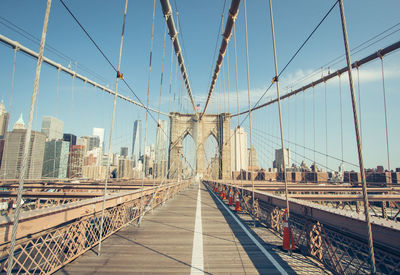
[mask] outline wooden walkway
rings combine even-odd
[[[281,239],[265,228],[249,228],[246,224],[249,220],[247,215],[236,215],[222,205],[216,197],[208,191],[204,185],[194,185],[143,218],[140,228],[134,225],[126,227],[104,241],[102,247],[102,253],[99,257],[91,250],[57,272],[57,274],[200,274],[306,274],[316,273],[321,274],[328,274],[310,259],[295,253],[291,257],[277,247]],[[242,221],[240,225],[236,220]]]

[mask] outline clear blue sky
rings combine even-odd
[[[90,135],[92,127],[105,127],[107,140],[111,121],[112,97],[64,74],[60,74],[59,95],[57,96],[57,71],[45,64],[42,69],[37,107],[33,129],[40,130],[42,116],[47,115],[57,116],[65,122],[64,132],[73,132],[79,136]],[[184,56],[196,102],[203,108],[208,91],[214,52],[222,9],[224,1],[188,1],[176,0],[183,37]],[[115,73],[66,11],[58,0],[53,0],[46,43],[73,59],[68,61],[46,49],[46,56],[66,66],[71,62],[72,68],[78,67],[78,72],[114,89],[115,83]],[[153,1],[129,1],[121,70],[126,79],[142,101],[146,101]],[[278,65],[280,70],[332,5],[335,1],[273,1],[277,43]],[[383,108],[380,62],[376,61],[360,69],[362,124],[366,166],[373,167],[379,164],[386,166],[386,147]],[[313,148],[324,153],[326,149],[325,127],[324,86],[315,87],[314,106],[311,90],[306,93],[304,106],[302,94],[283,102],[285,138],[302,146]],[[297,88],[308,81],[294,84],[295,80],[316,70],[344,53],[338,6],[337,6],[282,76],[281,81],[282,94],[286,92],[285,87]],[[269,16],[266,1],[247,1],[251,103],[255,102],[269,85],[274,73]],[[116,66],[118,58],[124,1],[66,1],[69,7]],[[399,22],[400,1],[346,0],[345,4],[350,44],[351,49]],[[20,53],[17,57],[14,94],[10,107],[11,75],[13,52],[9,47],[0,44],[0,96],[4,101],[7,109],[11,109],[11,125],[15,122],[21,112],[27,122],[36,61]],[[400,133],[398,121],[400,115],[398,105],[400,94],[398,90],[400,78],[399,52],[384,58],[389,131],[391,168],[400,167],[400,151],[397,140]],[[5,0],[0,2],[0,16],[20,27],[35,37],[40,38],[42,29],[46,1]],[[261,166],[270,167],[278,139],[265,135],[279,136],[278,119],[275,107],[253,112],[253,142],[258,152]],[[145,119],[145,111],[118,100],[115,132],[113,142],[113,151],[117,152],[122,145],[130,147],[134,119]],[[159,96],[164,24],[160,3],[156,1],[153,59],[150,89],[150,106],[157,108]],[[327,82],[328,102],[328,154],[341,158],[338,79]],[[344,159],[357,164],[353,123],[347,78],[342,77]],[[241,110],[248,108],[244,26],[244,9],[242,0],[237,21],[238,78]],[[168,113],[171,43],[167,35],[161,110]],[[230,112],[236,113],[235,73],[232,38],[229,48]],[[4,20],[0,18],[0,33],[38,52],[38,45],[9,28]],[[356,60],[399,40],[400,32],[396,32],[371,46],[353,55],[351,59]],[[226,91],[225,108],[223,98],[223,82],[215,92],[208,112],[220,112],[228,107]],[[172,93],[186,95],[179,75],[175,86],[175,56],[173,58]],[[149,132],[148,143],[155,143],[155,123],[149,119]],[[124,85],[120,85],[120,93],[132,98],[132,94]],[[331,66],[331,71],[343,67],[345,63],[343,59]],[[186,97],[182,97],[183,111],[191,110]],[[329,159],[328,167],[335,170],[339,162]],[[325,158],[316,154],[316,161],[325,165]],[[306,149],[306,158],[314,159],[314,154]],[[227,64],[225,64],[225,88],[227,92]],[[266,96],[272,98],[275,94],[275,89],[271,89]],[[303,155],[303,150],[293,146],[292,150]],[[230,1],[226,2],[224,25]],[[300,162],[302,157],[293,155],[295,161]],[[315,112],[315,128],[313,121],[313,105]],[[304,127],[304,108],[307,123]],[[232,128],[238,122],[234,118]],[[248,129],[248,121],[242,125]],[[317,137],[314,143],[314,127]],[[175,12],[175,3],[171,1],[172,6]],[[357,169],[351,166],[345,167],[349,169]]]

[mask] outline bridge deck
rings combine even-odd
[[[292,257],[279,249],[280,239],[270,231],[264,228],[250,228],[245,224],[251,221],[246,215],[231,215],[225,207],[202,184],[200,188],[193,186],[150,214],[144,217],[140,227],[132,225],[121,230],[103,242],[101,255],[97,256],[92,250],[88,252],[60,270],[56,274],[71,274],[154,273],[185,274],[192,273],[203,274],[263,274],[326,273],[311,260],[299,254],[294,253]],[[197,209],[197,205],[201,205],[201,217]],[[260,244],[268,252],[264,253],[260,250]],[[233,218],[237,217],[242,222],[242,226]],[[198,192],[202,204],[198,204]],[[252,237],[247,236],[246,229],[250,232]],[[258,247],[255,242],[260,242]],[[270,259],[266,258],[269,253]]]

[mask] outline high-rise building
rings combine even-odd
[[[142,154],[141,148],[142,148],[141,138],[142,134],[141,120],[137,120],[134,122],[133,133],[132,153],[132,160],[135,162],[137,162],[141,156]]]
[[[76,145],[76,143],[77,137],[75,135],[68,133],[64,133],[63,135],[63,139],[64,141],[68,141],[69,143],[69,151],[73,150],[72,149],[72,146]]]
[[[68,167],[68,177],[71,178],[75,178],[82,177],[82,172],[84,161],[84,146],[80,145],[73,145],[71,149],[69,158]]]
[[[85,147],[85,152],[89,151],[88,150],[89,144],[89,137],[84,136],[84,137],[77,138],[76,145],[81,145]]]
[[[102,153],[104,149],[104,130],[105,132],[104,128],[93,128],[92,136],[98,136],[99,138],[99,147],[102,148]]]
[[[235,130],[231,130],[231,163],[232,171],[236,171],[247,170],[248,168],[247,135],[243,127],[236,127]]]
[[[126,157],[124,158],[128,157],[128,147],[121,147],[120,152],[120,156],[122,157]]]
[[[5,135],[7,131],[9,119],[9,113],[7,113],[4,105],[3,100],[0,103],[0,139],[4,139]]]
[[[6,145],[4,149],[1,169],[0,170],[0,177],[10,179],[14,179],[19,177],[22,166],[24,148],[27,131],[21,115],[17,122],[16,122],[12,131],[5,134],[5,141]],[[39,132],[33,131],[32,130],[27,159],[27,168],[25,178],[30,179],[40,179],[42,175],[43,159],[46,136]]]
[[[69,142],[61,140],[50,140],[45,143],[44,157],[43,162],[42,177],[53,178],[66,178],[67,176],[68,161],[69,149]]]
[[[49,116],[44,116],[42,122],[42,127],[41,132],[45,134],[48,139],[62,139],[63,137],[63,129],[64,125],[63,121],[60,120],[56,118]]]
[[[90,136],[88,140],[88,151],[90,151],[94,149],[95,148],[101,148],[100,143],[101,145],[101,141],[99,136]]]
[[[291,159],[290,152],[289,148],[285,148],[284,150],[280,149],[276,149],[275,152],[275,162],[274,160],[275,167],[273,168],[277,168],[279,171],[283,171],[283,158],[285,158],[285,163],[286,169],[290,168],[291,166]]]
[[[254,170],[258,170],[258,166],[257,153],[253,145],[251,148],[248,148],[248,169],[249,171]]]

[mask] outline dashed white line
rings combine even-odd
[[[203,246],[203,240],[202,225],[201,202],[200,185],[200,181],[199,184],[197,200],[196,213],[194,233],[193,242],[192,258],[191,265],[191,274],[204,274],[204,269]]]

